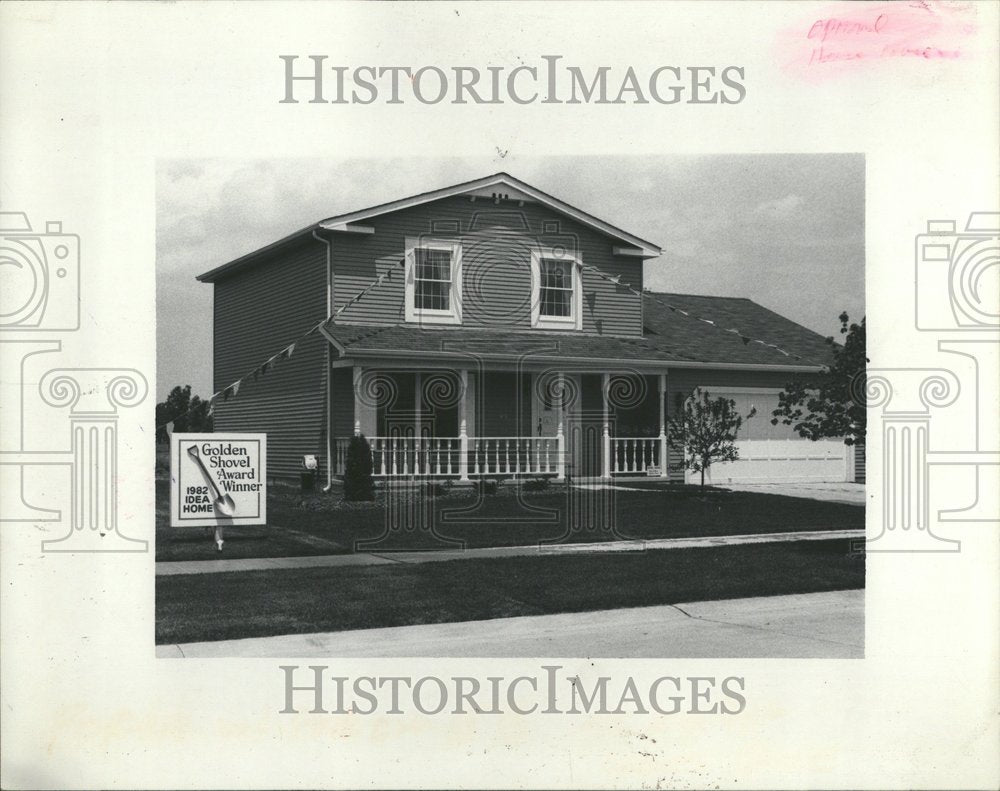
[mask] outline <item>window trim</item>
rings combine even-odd
[[[582,259],[580,254],[562,250],[558,255],[553,248],[541,247],[531,251],[531,327],[536,328],[570,330],[582,330]],[[541,301],[541,263],[543,259],[571,261],[573,295],[571,299],[571,316],[543,316],[540,311]]]
[[[462,324],[462,249],[460,241],[447,239],[422,237],[416,238],[407,237],[405,255],[405,302],[404,309],[406,321],[429,324]],[[450,274],[451,278],[449,293],[449,309],[416,308],[415,303],[415,253],[416,249],[444,250],[449,252],[451,256]]]

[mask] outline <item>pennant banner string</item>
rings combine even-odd
[[[349,308],[361,300],[391,277],[393,269],[389,269],[378,277],[330,315],[323,319],[286,347],[229,385],[212,394],[208,400],[208,414],[213,415],[216,401],[220,397],[226,400],[236,397],[243,381],[249,378],[257,379],[261,374],[266,374],[278,361],[291,358],[297,345],[329,323],[335,320]],[[189,414],[196,407],[192,407],[186,411],[157,426],[160,429]],[[405,266],[405,258],[393,264],[393,268]]]

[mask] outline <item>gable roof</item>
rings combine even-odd
[[[325,219],[301,229],[275,242],[197,276],[200,282],[213,282],[243,266],[253,263],[263,254],[303,239],[317,231],[324,230],[334,232],[351,230],[347,227],[384,214],[410,208],[441,199],[468,194],[489,197],[500,196],[516,200],[528,200],[542,204],[604,235],[618,240],[633,250],[630,254],[643,259],[659,256],[662,252],[658,245],[642,239],[550,195],[504,172],[500,172],[488,176]]]
[[[411,362],[422,357],[449,357],[475,352],[485,360],[513,362],[527,355],[536,360],[599,366],[615,362],[650,368],[666,363],[675,367],[815,371],[832,362],[832,349],[822,336],[747,299],[649,292],[644,300],[644,335],[633,337],[544,332],[534,330],[514,331],[506,327],[486,328],[459,326],[370,325],[330,323],[326,328],[342,357],[394,358]],[[738,329],[749,341],[745,342],[729,329]],[[757,340],[780,347],[787,355]],[[687,316],[660,303],[688,312]],[[716,327],[694,317],[716,322]]]

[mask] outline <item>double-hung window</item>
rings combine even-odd
[[[581,329],[581,278],[579,257],[561,249],[538,249],[532,253],[532,325],[536,327],[563,329]]]
[[[405,309],[407,322],[461,324],[461,246],[456,242],[422,239],[408,240],[406,255],[406,305]]]

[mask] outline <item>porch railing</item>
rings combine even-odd
[[[610,437],[605,434],[605,475],[655,475],[661,477],[667,477],[667,444],[665,435],[657,437]]]
[[[506,474],[547,475],[559,475],[564,467],[563,462],[562,436],[554,437],[486,437],[469,439],[470,447],[469,475],[478,476]]]
[[[633,438],[611,437],[609,441],[609,471],[610,475],[635,474],[648,474],[651,470],[658,475],[665,474],[665,452],[664,448],[665,444],[659,437],[637,437]]]
[[[561,479],[565,475],[566,451],[564,436],[560,433],[551,437],[448,437],[376,436],[367,438],[372,451],[373,475],[377,478],[408,477],[450,477],[462,480],[498,476],[554,476]],[[602,462],[598,468],[604,477],[628,475],[652,475],[667,478],[667,452],[666,437],[612,437],[604,435]],[[342,475],[346,465],[346,455],[349,439],[338,439],[334,449],[334,475]]]
[[[372,452],[373,476],[379,478],[419,476],[424,477],[456,477],[461,480],[491,476],[563,476],[565,467],[564,437],[559,434],[552,437],[450,437],[440,438],[404,436],[377,436],[367,438]],[[334,475],[343,475],[349,439],[338,439],[334,451]]]

